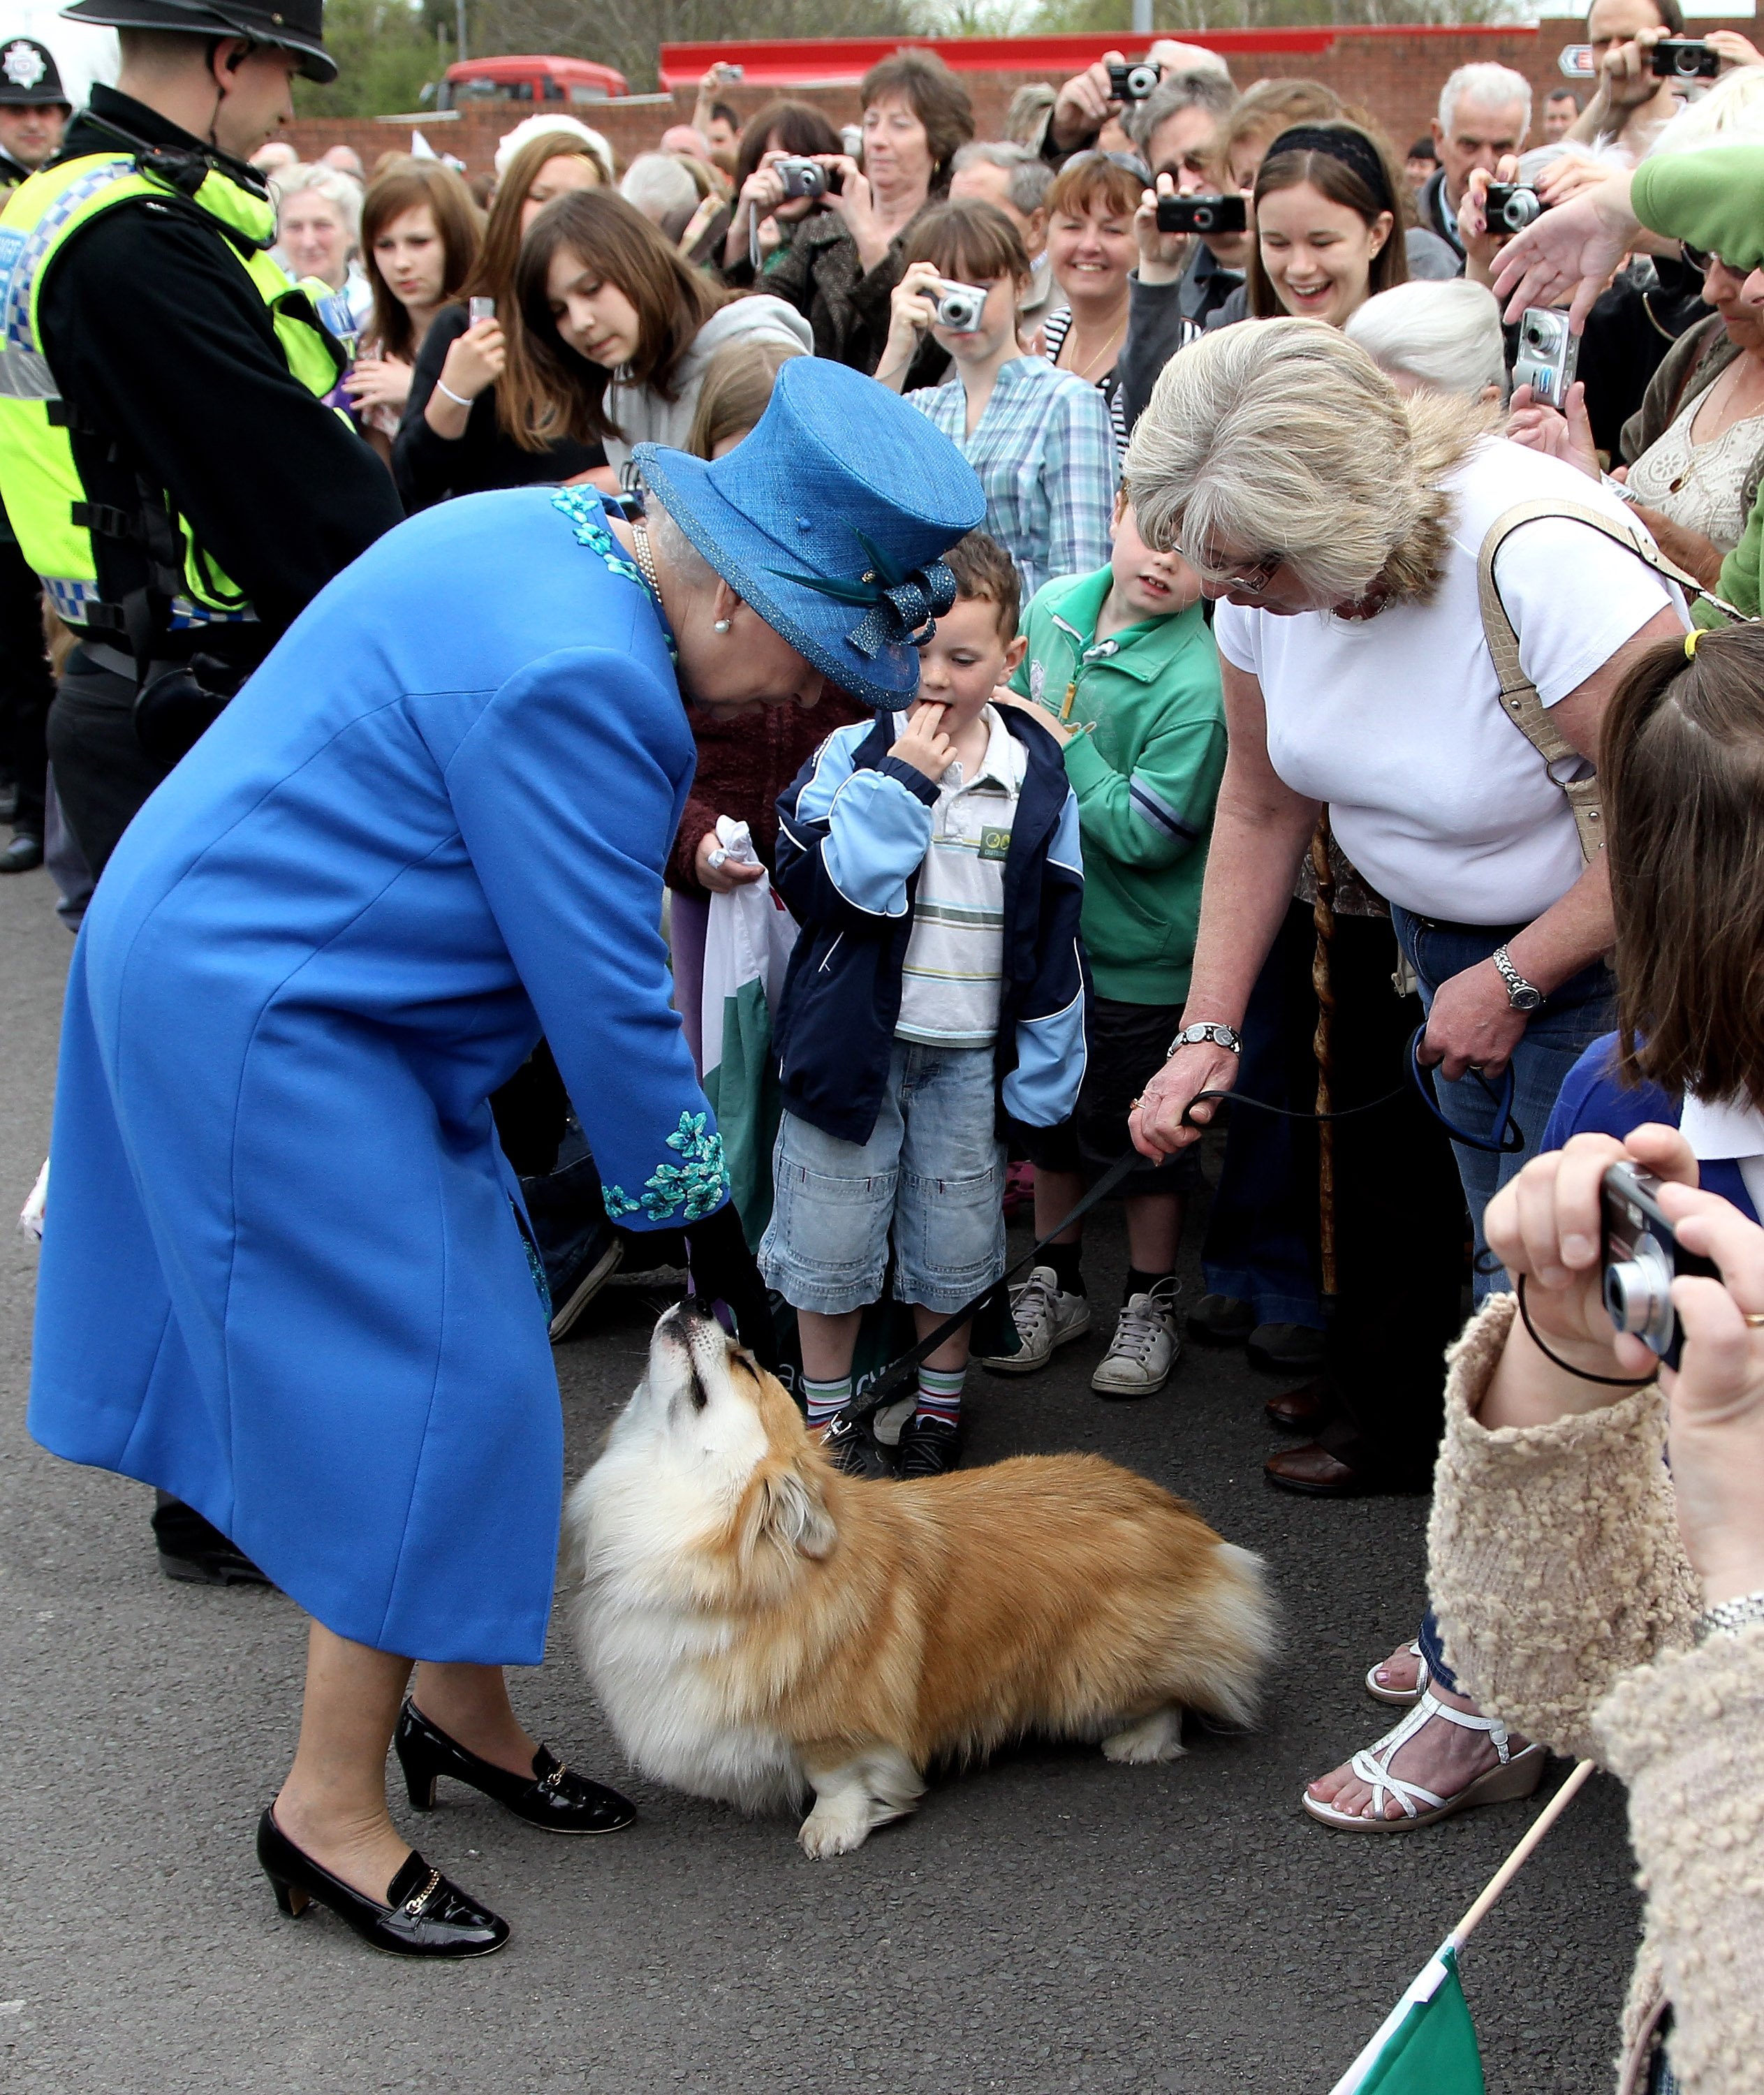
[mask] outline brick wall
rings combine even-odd
[[[1270,76],[1304,76],[1323,81],[1348,101],[1366,107],[1389,133],[1400,151],[1426,128],[1444,78],[1460,64],[1487,60],[1510,66],[1532,81],[1536,102],[1562,78],[1556,63],[1561,47],[1584,35],[1578,21],[1547,20],[1538,28],[1457,34],[1434,29],[1423,34],[1340,35],[1323,51],[1299,54],[1226,54],[1239,87]],[[452,118],[302,120],[282,133],[307,159],[341,142],[355,148],[368,167],[388,150],[407,150],[413,122],[436,149],[462,159],[473,175],[490,170],[497,140],[529,110],[518,104],[474,108]],[[654,146],[668,123],[690,118],[692,95],[678,89],[670,107],[659,98],[599,106],[579,112],[610,138],[622,165],[635,154]],[[1047,74],[1002,72],[963,75],[974,105],[978,137],[999,136],[1005,107],[1016,87]],[[806,87],[791,90],[792,96],[823,107],[836,126],[856,120],[860,111],[854,87]],[[746,115],[769,96],[763,91],[738,87],[728,97]],[[1757,21],[1748,15],[1726,24],[1753,34]],[[1723,24],[1698,22],[1699,32]]]

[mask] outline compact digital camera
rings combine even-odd
[[[1132,102],[1144,101],[1151,96],[1161,77],[1162,66],[1148,59],[1108,67],[1110,97],[1117,101]]]
[[[1241,194],[1217,194],[1213,195],[1159,196],[1156,207],[1156,224],[1159,233],[1200,234],[1241,233],[1248,231],[1247,201]]]
[[[1705,41],[1669,37],[1655,43],[1651,50],[1652,71],[1656,76],[1685,80],[1713,80],[1719,74],[1721,62],[1719,54]]]
[[[863,157],[864,134],[860,125],[847,124],[842,127],[840,133],[843,149],[847,157],[860,163]]]
[[[1601,1222],[1604,1245],[1602,1287],[1605,1308],[1617,1331],[1640,1337],[1667,1367],[1678,1367],[1682,1340],[1670,1293],[1672,1281],[1681,1274],[1720,1278],[1719,1270],[1710,1261],[1684,1250],[1658,1204],[1659,1180],[1638,1166],[1627,1163],[1611,1165],[1604,1174],[1601,1197]]]
[[[494,319],[495,316],[495,301],[490,297],[474,296],[468,299],[468,324],[476,324],[479,320]]]
[[[1536,400],[1565,412],[1566,395],[1574,381],[1580,341],[1570,333],[1568,313],[1557,308],[1525,308],[1520,320],[1518,350],[1513,368],[1514,385],[1530,385]]]
[[[1489,183],[1486,194],[1486,220],[1488,230],[1517,233],[1532,223],[1545,208],[1535,189],[1522,184]]]
[[[799,198],[820,199],[827,194],[829,185],[827,171],[817,162],[808,158],[783,157],[773,163],[773,171],[780,180],[786,200]]]
[[[949,280],[937,280],[936,286],[935,324],[952,333],[965,333],[978,332],[988,292],[984,288],[965,285]]]

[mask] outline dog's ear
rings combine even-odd
[[[786,1470],[765,1483],[759,1531],[809,1557],[819,1559],[830,1554],[837,1540],[837,1529],[817,1490],[794,1470]]]

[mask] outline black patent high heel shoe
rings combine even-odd
[[[491,1954],[506,1944],[511,1932],[507,1923],[472,1899],[413,1852],[390,1882],[385,1906],[364,1897],[322,1867],[289,1840],[266,1808],[257,1829],[256,1853],[284,1915],[297,1919],[314,1900],[326,1907],[370,1945],[385,1953],[413,1958],[458,1959]]]
[[[477,1788],[527,1823],[549,1831],[573,1834],[605,1833],[621,1829],[636,1820],[636,1808],[617,1792],[565,1767],[542,1744],[535,1753],[531,1775],[514,1775],[473,1754],[436,1727],[407,1699],[402,1708],[393,1743],[404,1774],[412,1807],[422,1813],[434,1809],[438,1779],[443,1775]]]

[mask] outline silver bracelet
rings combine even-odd
[[[475,403],[472,399],[462,397],[446,386],[443,380],[438,377],[435,388],[455,403],[465,407],[469,411]]]
[[[1764,1622],[1764,1589],[1713,1605],[1699,1617],[1696,1627],[1696,1640],[1700,1644],[1715,1633],[1733,1635],[1753,1624]]]

